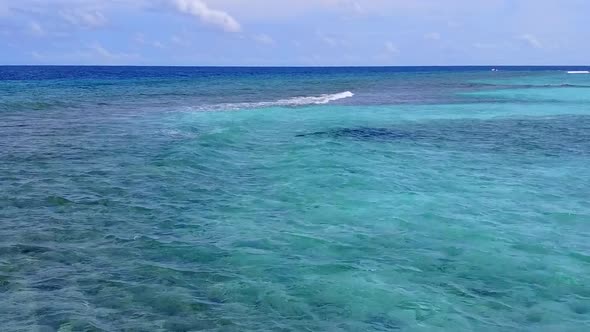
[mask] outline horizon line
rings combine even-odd
[[[0,64],[0,67],[157,67],[202,68],[400,68],[431,67],[435,68],[439,67],[590,67],[590,64],[565,65],[553,64],[534,65],[528,64],[480,64],[450,65],[155,65],[133,64]]]

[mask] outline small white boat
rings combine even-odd
[[[590,74],[590,71],[567,71],[568,74]]]

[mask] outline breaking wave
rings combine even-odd
[[[332,94],[325,94],[317,96],[305,96],[295,97],[273,101],[255,102],[233,103],[228,103],[222,104],[201,106],[196,109],[200,110],[235,110],[256,108],[275,107],[277,106],[282,107],[292,107],[310,105],[320,105],[325,104],[342,99],[353,97],[355,94],[349,91]]]

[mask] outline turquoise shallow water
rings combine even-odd
[[[590,76],[535,69],[492,72],[482,69],[222,69],[0,67],[0,294],[0,331],[585,331],[590,325]]]

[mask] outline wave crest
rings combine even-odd
[[[317,96],[304,96],[281,99],[275,101],[255,102],[231,103],[202,106],[197,109],[200,110],[235,110],[256,108],[275,107],[277,106],[282,107],[290,107],[310,105],[320,105],[325,104],[342,99],[353,97],[355,94],[349,91],[330,94],[325,94]]]
[[[326,104],[330,102],[342,99],[353,97],[355,95],[349,91],[342,92],[333,94],[325,94],[320,96],[302,97],[294,97],[292,98],[279,100],[275,102],[270,102],[270,104],[281,106],[295,106],[299,105],[322,104]]]

